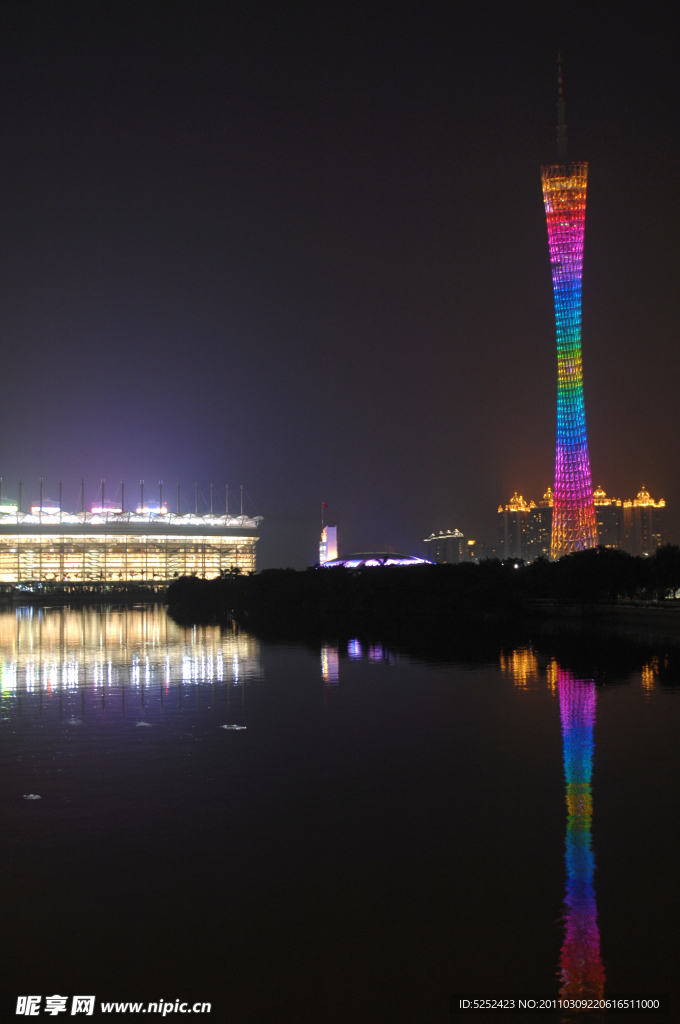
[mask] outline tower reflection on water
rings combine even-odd
[[[376,665],[382,664],[390,666],[396,662],[396,655],[380,643],[375,642],[364,646],[360,640],[356,638],[348,641],[346,645],[347,655],[350,661],[359,662],[363,661],[365,656],[369,664]],[[326,687],[338,685],[340,678],[340,648],[337,644],[324,644],[321,648],[320,656],[321,664],[321,677]]]
[[[600,940],[593,878],[595,863],[591,842],[592,800],[591,781],[596,700],[595,681],[576,678],[568,672],[558,668],[558,685],[563,743],[563,754],[567,809],[566,859],[567,877],[565,899],[565,935],[560,958],[560,996],[569,999],[589,998],[596,999],[603,997],[605,974],[600,953]]]
[[[6,699],[14,692],[96,690],[124,686],[143,691],[153,686],[166,688],[183,684],[216,683],[239,684],[261,673],[259,644],[252,636],[211,625],[184,627],[172,622],[163,606],[141,606],[121,609],[21,608],[0,612],[0,690]]]
[[[548,664],[546,675],[549,688],[559,696],[567,812],[566,849],[565,934],[560,956],[560,996],[565,999],[600,999],[604,994],[605,972],[601,957],[594,882],[595,861],[591,841],[591,827],[593,808],[591,784],[596,704],[596,688],[593,680],[577,678],[553,661]],[[530,648],[521,648],[501,656],[500,668],[522,690],[538,684],[540,675],[536,654]]]

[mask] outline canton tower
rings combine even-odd
[[[558,163],[541,167],[543,195],[546,213],[555,305],[558,375],[556,458],[551,545],[551,558],[557,559],[567,554],[597,546],[597,532],[585,420],[581,347],[581,308],[583,249],[588,163],[567,163],[565,112],[560,62],[558,77]]]

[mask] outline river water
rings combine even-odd
[[[636,665],[606,669],[580,652],[577,668],[542,645],[504,640],[496,653],[462,661],[411,657],[371,637],[302,645],[264,642],[233,626],[177,626],[159,605],[121,609],[15,608],[0,612],[1,767],[4,869],[0,883],[3,930],[3,1020],[14,1019],[18,997],[37,994],[67,996],[90,994],[100,1000],[172,1003],[211,1002],[208,1020],[334,1022],[546,1019],[533,1014],[510,1018],[483,1012],[449,1019],[450,997],[516,995],[570,999],[669,995],[678,1008],[678,817],[680,805],[680,694],[664,650],[647,650]],[[120,1019],[154,1019],[141,1010]],[[648,1011],[620,1018],[645,1021]]]

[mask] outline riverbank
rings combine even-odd
[[[169,585],[166,598],[171,613],[179,622],[216,621],[233,617],[245,625],[272,627],[285,633],[323,629],[342,630],[399,628],[444,633],[459,632],[482,624],[515,626],[528,623],[550,630],[555,622],[569,623],[574,628],[597,624],[598,628],[617,631],[660,629],[664,635],[680,637],[680,601],[662,596],[676,591],[665,584],[658,561],[635,559],[620,552],[592,551],[566,558],[557,563],[540,562],[527,565],[495,561],[476,564],[378,567],[355,569],[266,570],[253,576],[230,574],[208,581],[183,576]]]
[[[138,583],[93,582],[88,584],[66,583],[58,583],[4,584],[0,594],[0,607],[19,605],[53,606],[60,605],[83,606],[109,604],[117,605],[160,602],[164,600],[167,587],[166,582]]]
[[[527,612],[530,616],[533,611],[539,611],[542,622],[542,631],[548,633],[553,629],[582,631],[596,628],[600,631],[613,632],[630,638],[680,641],[680,600],[655,601],[633,600],[622,600],[616,603],[562,605],[546,601],[527,602]]]

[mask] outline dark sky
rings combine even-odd
[[[587,420],[594,482],[619,497],[634,496],[642,483],[670,504],[671,540],[680,538],[678,292],[680,214],[677,31],[654,6],[574,3],[558,24],[555,4],[218,2],[22,2],[0,6],[0,467],[4,495],[16,497],[20,475],[30,500],[42,475],[49,498],[64,477],[64,506],[77,506],[81,476],[91,503],[104,476],[112,498],[123,476],[131,495],[142,477],[153,495],[160,477],[173,498],[180,479],[186,495],[245,484],[249,509],[265,516],[260,565],[306,565],[316,560],[321,500],[326,501],[344,553],[389,545],[415,553],[432,530],[458,527],[468,536],[496,539],[496,507],[516,489],[537,500],[553,479],[555,434],[556,364],[552,292],[538,166],[555,158],[556,48],[563,50],[570,157],[590,161],[585,251],[583,339]]]

